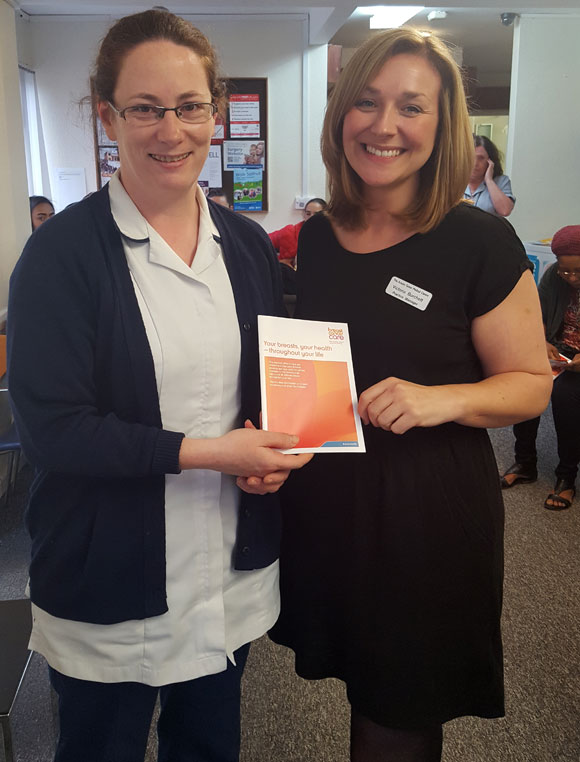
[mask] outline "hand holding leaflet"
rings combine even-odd
[[[560,353],[558,353],[558,357],[557,359],[550,357],[549,360],[554,380],[563,372],[567,365],[571,363],[571,359]]]
[[[265,430],[290,431],[300,437],[297,447],[284,452],[365,452],[361,421],[357,411],[357,399],[347,325],[343,323],[331,323],[262,316],[258,317],[263,426]]]

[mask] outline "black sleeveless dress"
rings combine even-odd
[[[349,700],[359,712],[384,726],[410,728],[443,722],[462,715],[503,716],[503,673],[500,625],[503,563],[503,505],[494,455],[486,431],[451,423],[432,428],[415,428],[401,435],[365,426],[366,454],[317,454],[308,466],[292,474],[281,492],[284,512],[281,563],[282,613],[270,636],[295,651],[297,674],[309,679],[336,677],[346,681]],[[299,238],[297,318],[348,322],[358,393],[390,375],[424,385],[478,382],[483,374],[470,337],[471,322],[500,304],[530,266],[521,243],[507,221],[460,203],[431,233],[412,237],[385,250],[362,255],[345,251],[337,241],[327,218],[318,215],[306,223]],[[409,300],[394,297],[393,284],[412,294]]]

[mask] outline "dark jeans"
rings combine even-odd
[[[551,397],[553,418],[556,432],[559,462],[555,470],[556,478],[562,478],[574,482],[576,478],[580,459],[580,373],[564,371],[559,377],[554,380],[554,386]],[[536,449],[536,438],[540,419],[539,417],[513,425],[513,430],[516,438],[515,447],[515,461],[524,465],[535,466],[537,458]]]
[[[235,652],[236,668],[229,661],[227,671],[157,688],[134,682],[102,683],[80,680],[66,676],[50,668],[50,678],[59,700],[60,735],[54,762],[143,762],[155,703],[159,694],[161,707],[157,729],[159,741],[158,762],[238,762],[240,742],[240,683],[249,649],[248,644]]]

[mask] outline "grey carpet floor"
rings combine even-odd
[[[503,625],[505,648],[507,712],[505,719],[490,721],[467,717],[446,724],[444,762],[580,762],[580,496],[570,510],[556,513],[544,510],[543,501],[552,488],[556,452],[550,412],[543,415],[538,441],[540,477],[536,483],[506,490],[506,577]],[[348,762],[348,707],[341,682],[334,680],[307,682],[294,675],[292,654],[263,637],[252,646],[243,684],[243,733],[241,762]],[[35,654],[13,714],[17,762],[50,762],[54,740],[54,731],[45,663]],[[28,473],[22,472],[18,492],[8,509],[0,509],[0,599],[21,597],[25,586],[28,541],[22,527],[22,514]],[[513,439],[509,428],[490,432],[501,472],[513,461]],[[155,739],[152,731],[146,762],[155,761]]]

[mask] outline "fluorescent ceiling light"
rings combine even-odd
[[[438,10],[433,10],[428,13],[427,18],[429,22],[434,21],[432,20],[444,19],[448,16],[446,11]]]
[[[366,7],[361,7],[357,10],[362,14],[370,15],[370,29],[395,28],[400,26],[417,14],[424,10],[424,6],[370,6]]]

